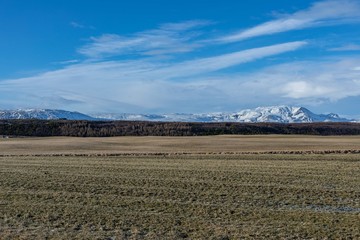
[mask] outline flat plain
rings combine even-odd
[[[59,137],[20,138],[0,139],[0,155],[32,155],[71,154],[98,154],[137,153],[139,154],[154,153],[236,153],[257,152],[261,153],[281,151],[311,151],[360,150],[360,136],[316,136],[294,135],[219,135],[217,136],[177,137],[107,137],[105,138]]]
[[[74,138],[28,138],[0,139],[0,239],[235,239],[360,239],[360,154],[356,153],[360,148],[360,137],[271,136],[158,137]]]

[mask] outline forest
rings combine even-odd
[[[168,122],[127,121],[83,121],[61,120],[0,120],[0,136],[6,137],[27,136],[63,136],[86,137],[100,137],[123,136],[199,136],[229,134],[249,135],[266,134],[292,134],[315,135],[360,135],[360,123],[293,123],[289,124],[277,123],[235,123],[231,122],[211,123]]]

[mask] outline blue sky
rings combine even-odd
[[[276,105],[295,105],[307,107],[315,112],[335,112],[345,116],[360,117],[360,0],[293,1],[277,0],[230,1],[180,0],[169,1],[161,0],[148,1],[142,0],[123,1],[65,0],[39,1],[0,0],[0,109],[33,108],[50,108],[72,110],[88,113],[108,112],[117,113],[128,112],[132,113],[207,112],[231,112],[246,108]]]

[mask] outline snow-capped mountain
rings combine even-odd
[[[61,110],[41,109],[21,109],[17,110],[0,110],[0,119],[38,119],[47,120],[58,119],[79,120],[96,120],[96,119],[87,115],[77,112],[73,112]]]
[[[131,120],[154,121],[170,121],[193,122],[268,122],[291,123],[316,122],[347,122],[354,121],[348,119],[339,117],[338,115],[333,113],[327,114],[316,114],[303,107],[281,106],[273,106],[271,107],[260,107],[253,109],[248,109],[233,113],[219,113],[197,114],[164,114],[160,115],[152,114],[104,114],[94,115],[93,117],[112,120]]]
[[[274,106],[272,107],[260,107],[253,109],[248,109],[233,113],[218,113],[196,114],[182,114],[178,113],[170,114],[130,114],[126,113],[116,114],[107,114],[87,115],[77,112],[72,112],[61,110],[39,109],[11,110],[0,110],[0,119],[44,119],[48,120],[53,119],[84,120],[116,120],[139,121],[188,122],[247,122],[251,123],[260,122],[296,123],[313,122],[356,122],[353,120],[339,117],[338,115],[333,113],[327,114],[316,114],[303,107],[281,106]]]
[[[248,109],[240,111],[241,112],[225,115],[220,115],[217,120],[227,121],[244,122],[269,122],[292,123],[317,122],[346,122],[351,120],[339,117],[339,115],[333,113],[327,114],[316,114],[307,109],[303,107],[281,106],[275,106],[271,107],[260,107],[253,109]]]

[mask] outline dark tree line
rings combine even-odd
[[[66,136],[89,137],[131,136],[197,136],[227,134],[240,134],[244,135],[257,134],[294,134],[317,135],[360,135],[360,123],[302,123],[292,124],[270,123],[195,123],[173,122],[156,122],[134,121],[81,121],[59,120],[0,120],[0,135],[13,136]]]

